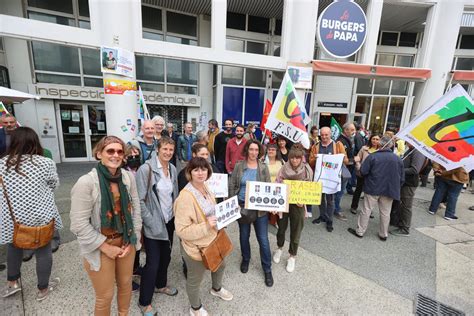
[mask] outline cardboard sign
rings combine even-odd
[[[238,202],[237,195],[231,198],[220,203],[215,206],[215,213],[217,220],[217,229],[219,230],[222,228],[227,226],[238,219],[241,218],[240,209]]]
[[[289,203],[292,204],[318,205],[322,204],[321,203],[322,187],[322,182],[302,181],[288,180],[284,180],[284,183],[288,185],[289,191]]]
[[[288,195],[288,189],[286,184],[280,183],[273,183],[252,181],[248,181],[246,185],[245,204],[246,209],[265,211],[289,212]]]
[[[210,178],[206,181],[206,184],[211,192],[215,195],[216,198],[227,198],[228,196],[228,174],[213,173]]]

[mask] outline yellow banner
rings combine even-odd
[[[104,79],[104,86],[105,94],[131,95],[136,95],[137,85],[136,87],[136,82],[128,80],[118,79]]]
[[[322,186],[321,182],[304,181],[284,180],[284,183],[288,185],[289,191],[289,203],[292,204],[321,205]]]

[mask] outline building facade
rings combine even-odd
[[[315,126],[328,126],[332,116],[341,124],[354,119],[375,132],[397,129],[407,124],[413,116],[432,104],[451,85],[461,83],[470,94],[474,96],[474,4],[472,0],[451,1],[447,0],[356,0],[367,17],[367,35],[362,48],[350,57],[338,59],[328,55],[316,39],[318,18],[332,0],[284,0],[132,0],[122,1],[94,0],[2,0],[0,6],[0,85],[39,95],[42,99],[9,106],[21,123],[37,130],[44,146],[51,150],[56,161],[92,161],[92,147],[102,136],[127,130],[124,138],[131,137],[138,130],[135,96],[117,96],[104,93],[103,80],[117,76],[101,73],[100,46],[119,47],[133,52],[135,59],[133,79],[141,86],[151,115],[161,115],[180,131],[184,122],[191,121],[196,130],[206,129],[208,119],[215,118],[221,123],[226,118],[232,118],[235,123],[260,123],[266,99],[274,99],[288,65],[302,65],[314,68],[312,89],[298,91]],[[362,65],[370,65],[369,72],[353,70]],[[378,75],[378,67],[390,70],[384,75]],[[323,72],[319,65],[327,66]]]

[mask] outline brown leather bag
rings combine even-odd
[[[3,181],[3,177],[0,176],[0,184],[3,188],[3,192],[6,200],[14,226],[13,245],[17,248],[34,250],[45,246],[52,240],[54,232],[55,222],[54,218],[47,224],[43,226],[32,227],[28,226],[18,223],[14,215],[12,205],[10,200],[5,186]]]

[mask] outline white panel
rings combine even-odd
[[[347,112],[349,108],[351,103],[353,81],[355,80],[352,78],[339,77],[329,76],[317,76],[316,81],[316,90],[314,98],[315,105],[317,106],[318,102],[338,102],[347,103],[348,105]]]

